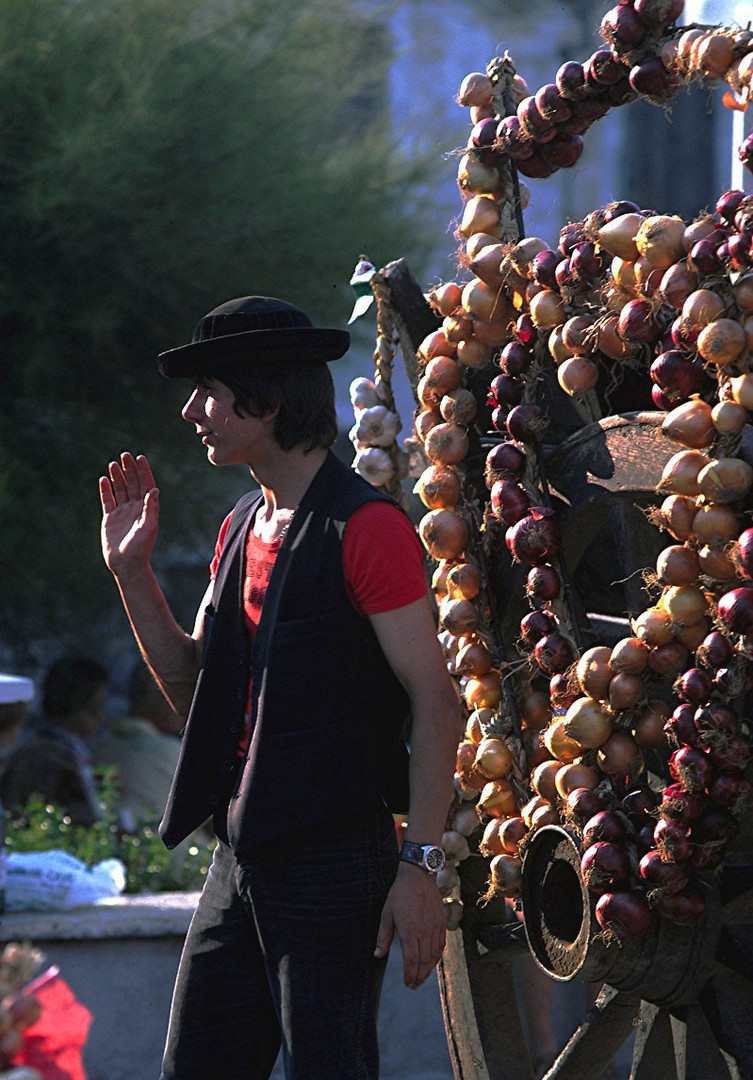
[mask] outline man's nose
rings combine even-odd
[[[183,419],[189,422],[196,422],[203,414],[198,401],[200,390],[199,386],[194,390],[184,406],[181,414]]]

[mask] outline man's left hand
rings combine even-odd
[[[375,954],[379,958],[387,955],[395,933],[399,936],[403,957],[405,986],[416,989],[424,982],[436,965],[443,952],[446,935],[446,919],[443,902],[434,877],[419,867],[401,863],[383,908]]]

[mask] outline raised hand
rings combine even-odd
[[[159,495],[149,463],[143,455],[136,457],[127,452],[121,455],[120,462],[110,462],[107,475],[100,478],[99,489],[103,515],[101,531],[102,551],[107,566],[116,576],[124,570],[142,567],[148,564],[158,531]]]

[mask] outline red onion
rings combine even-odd
[[[643,21],[658,28],[664,28],[675,22],[684,9],[684,0],[635,0],[633,6],[636,13]]]
[[[593,86],[606,87],[616,84],[625,76],[625,67],[610,49],[600,49],[593,53],[586,62],[584,66],[587,79]]]
[[[544,160],[556,169],[572,167],[579,159],[583,153],[584,143],[581,134],[573,132],[569,133],[558,131],[555,135],[542,149],[541,153]]]
[[[657,902],[656,909],[660,915],[674,922],[682,924],[688,924],[697,920],[703,913],[705,909],[705,902],[697,887],[691,884],[682,889],[678,893],[664,895]]]
[[[721,805],[716,804],[707,807],[692,824],[690,831],[690,837],[693,842],[700,845],[715,842],[727,842],[736,836],[739,831],[739,825],[733,813],[727,808]]]
[[[647,343],[654,340],[662,333],[663,324],[649,301],[636,299],[628,301],[621,310],[618,322],[618,333],[623,339],[633,343]]]
[[[569,793],[566,802],[568,810],[572,815],[577,823],[582,826],[596,814],[604,809],[604,797],[601,792],[594,789],[582,788],[577,788]]]
[[[533,404],[520,404],[511,409],[507,419],[507,429],[512,438],[523,443],[531,443],[539,441],[547,427],[548,423],[541,408]]]
[[[600,27],[600,33],[610,44],[616,53],[626,53],[631,51],[641,44],[645,39],[648,31],[646,25],[636,13],[632,7],[624,4],[619,4],[607,12],[602,19]]]
[[[581,696],[582,692],[578,685],[573,685],[574,681],[570,679],[569,675],[562,673],[551,676],[549,684],[549,693],[552,706],[558,709],[567,709]]]
[[[527,494],[521,486],[513,480],[502,479],[494,482],[490,494],[490,502],[492,513],[499,522],[509,528],[527,516],[530,508],[530,501]]]
[[[568,119],[572,113],[571,107],[556,84],[543,84],[535,94],[535,100],[538,111],[543,118],[557,124]]]
[[[704,751],[696,747],[684,746],[675,751],[670,757],[669,770],[671,775],[683,788],[686,792],[699,793],[705,788],[711,777],[712,767],[710,759]]]
[[[699,392],[703,386],[706,377],[703,364],[696,360],[692,360],[682,351],[678,349],[670,349],[659,354],[653,361],[650,368],[650,377],[653,382],[664,390],[675,392],[686,400],[693,394]]]
[[[555,79],[557,87],[562,97],[568,100],[576,100],[585,96],[588,92],[585,72],[582,64],[574,61],[568,61],[558,69]]]
[[[581,860],[581,868],[583,879],[590,891],[599,895],[612,889],[626,887],[630,880],[630,868],[628,854],[622,846],[606,841],[600,841],[586,848]]]
[[[502,149],[511,157],[517,161],[527,158],[533,155],[535,147],[533,140],[524,130],[517,116],[508,116],[501,120],[497,127],[497,138]]]
[[[622,800],[622,808],[634,824],[642,824],[648,817],[651,811],[655,809],[660,801],[658,795],[647,785],[643,785],[626,794]]]
[[[677,707],[664,725],[664,729],[670,741],[678,745],[695,745],[698,741],[698,733],[694,722],[695,708],[686,703]]]
[[[558,249],[563,258],[568,258],[577,243],[584,242],[587,238],[582,223],[577,222],[567,224],[560,230],[558,246]]]
[[[629,78],[631,87],[638,93],[660,102],[668,101],[674,94],[678,85],[678,81],[666,68],[660,56],[654,55],[634,66],[630,71]]]
[[[732,235],[725,242],[728,256],[733,269],[745,269],[750,265],[751,261],[749,242],[749,238],[741,232]],[[720,258],[724,258],[724,251],[719,251]]]
[[[712,689],[712,683],[707,673],[700,668],[694,667],[684,672],[677,681],[675,688],[680,698],[691,705],[699,706],[707,701]]]
[[[654,830],[654,841],[665,861],[682,863],[690,859],[693,850],[687,829],[675,822],[666,818],[660,818]]]
[[[491,146],[495,141],[498,122],[495,118],[484,118],[476,123],[473,127],[470,134],[470,142],[472,146],[478,148]]]
[[[553,126],[551,121],[543,117],[539,110],[534,96],[528,96],[518,103],[517,110],[517,116],[524,131],[528,132],[533,136],[537,138]]]
[[[742,772],[747,766],[751,757],[751,745],[748,739],[742,734],[733,734],[727,739],[709,747],[708,753],[712,763],[716,768],[732,772]]]
[[[727,664],[734,655],[734,650],[728,639],[718,631],[712,631],[704,639],[696,652],[696,660],[713,670],[717,670]]]
[[[727,629],[739,634],[746,635],[753,633],[753,587],[741,587],[729,591],[722,596],[718,602],[717,608],[719,619]]]
[[[661,853],[658,849],[652,849],[644,855],[640,861],[639,870],[642,878],[654,887],[669,893],[674,893],[685,887],[689,879],[689,870],[686,864],[679,864],[663,860]]]
[[[566,257],[558,263],[555,271],[555,275],[557,286],[559,290],[571,289],[574,285],[574,276],[571,271],[570,264],[570,258]]]
[[[533,360],[533,356],[530,350],[521,341],[512,341],[507,343],[501,352],[498,363],[501,370],[506,374],[513,377],[524,374],[529,370]]]
[[[537,642],[540,638],[549,633],[556,627],[556,621],[554,616],[547,612],[537,610],[528,613],[521,619],[520,626],[520,632],[523,640],[531,644]]]
[[[695,243],[691,248],[688,257],[688,267],[703,276],[708,276],[719,272],[722,268],[721,260],[717,252],[718,242],[710,238],[703,238]]]
[[[648,820],[646,824],[642,825],[638,830],[635,837],[635,843],[639,856],[654,848],[654,840],[653,836],[655,825],[653,821]]]
[[[490,389],[494,399],[500,405],[512,406],[517,405],[521,402],[523,394],[523,385],[521,381],[507,374],[503,373],[496,376],[491,380]]]
[[[589,846],[599,841],[619,842],[625,839],[626,831],[625,825],[618,815],[608,810],[603,810],[598,812],[587,821],[583,827],[583,838],[584,846]]]
[[[653,920],[651,910],[644,894],[638,890],[605,892],[596,903],[595,916],[601,928],[612,932],[620,938],[635,938],[645,935],[651,927]]]
[[[719,771],[712,778],[707,788],[708,797],[715,803],[722,806],[731,807],[734,813],[739,812],[748,798],[751,788],[751,784],[742,774]]]
[[[556,289],[555,269],[560,260],[560,256],[558,252],[547,249],[536,254],[531,263],[531,273],[534,281],[548,289]]]
[[[548,162],[542,155],[539,148],[529,157],[517,161],[518,171],[523,175],[529,178],[539,179],[548,177],[555,171],[556,167]],[[550,129],[553,133],[555,129]]]
[[[728,222],[732,223],[743,199],[745,198],[745,192],[738,189],[732,189],[724,192],[717,201],[715,208],[717,213]]]
[[[504,479],[519,479],[525,471],[527,460],[525,451],[512,442],[507,441],[498,444],[490,450],[487,455],[485,465],[487,475]]]
[[[591,283],[599,279],[607,269],[602,256],[598,253],[594,244],[588,240],[575,245],[570,256],[570,270],[576,277]]]
[[[559,575],[554,567],[545,564],[533,567],[528,573],[526,583],[526,592],[528,596],[534,599],[545,602],[556,599],[560,595],[561,583]]]
[[[537,340],[538,332],[536,327],[529,313],[525,312],[517,318],[513,331],[516,338],[525,345],[531,345]]]
[[[739,536],[735,544],[734,552],[732,557],[736,567],[741,575],[748,580],[753,580],[753,528],[746,528]]]
[[[557,631],[553,631],[541,638],[534,647],[534,657],[543,671],[550,675],[562,673],[572,664],[574,657],[573,649],[568,639]]]
[[[703,811],[704,801],[700,795],[691,793],[686,790],[678,783],[671,783],[665,788],[659,808],[659,813],[661,817],[675,822],[686,828]]]
[[[549,562],[558,555],[561,542],[561,536],[556,514],[553,510],[543,507],[532,507],[528,515],[508,529],[505,537],[507,545],[516,560],[536,566]]]
[[[707,742],[702,736],[710,734],[721,734],[725,735],[737,732],[739,728],[739,722],[736,712],[730,707],[720,702],[712,702],[705,706],[698,708],[694,715],[694,724],[701,737],[701,742]]]

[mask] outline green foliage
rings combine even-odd
[[[126,448],[149,454],[163,492],[162,568],[177,568],[178,615],[185,620],[204,589],[186,586],[186,564],[194,560],[205,569],[217,526],[241,486],[237,473],[212,474],[179,410],[187,388],[162,381],[153,362],[158,351],[187,342],[199,317],[222,300],[249,293],[278,294],[297,302],[322,324],[343,325],[353,303],[347,280],[362,249],[380,263],[421,248],[417,209],[403,210],[406,189],[426,168],[408,161],[391,139],[386,88],[391,45],[384,12],[344,0],[115,0],[5,0],[0,6],[0,221],[4,245],[0,273],[0,325],[4,346],[0,362],[0,564],[3,580],[0,643],[26,661],[30,649],[40,655],[46,641],[95,646],[122,621],[114,588],[99,557],[97,479],[111,458]]]
[[[154,829],[148,826],[126,835],[117,827],[115,769],[97,770],[104,811],[102,819],[91,826],[74,825],[68,816],[55,806],[35,797],[7,823],[6,848],[8,852],[39,852],[62,849],[90,867],[108,858],[119,858],[126,868],[126,894],[201,890],[211,859],[214,842],[192,844],[178,864],[174,854],[167,849]]]

